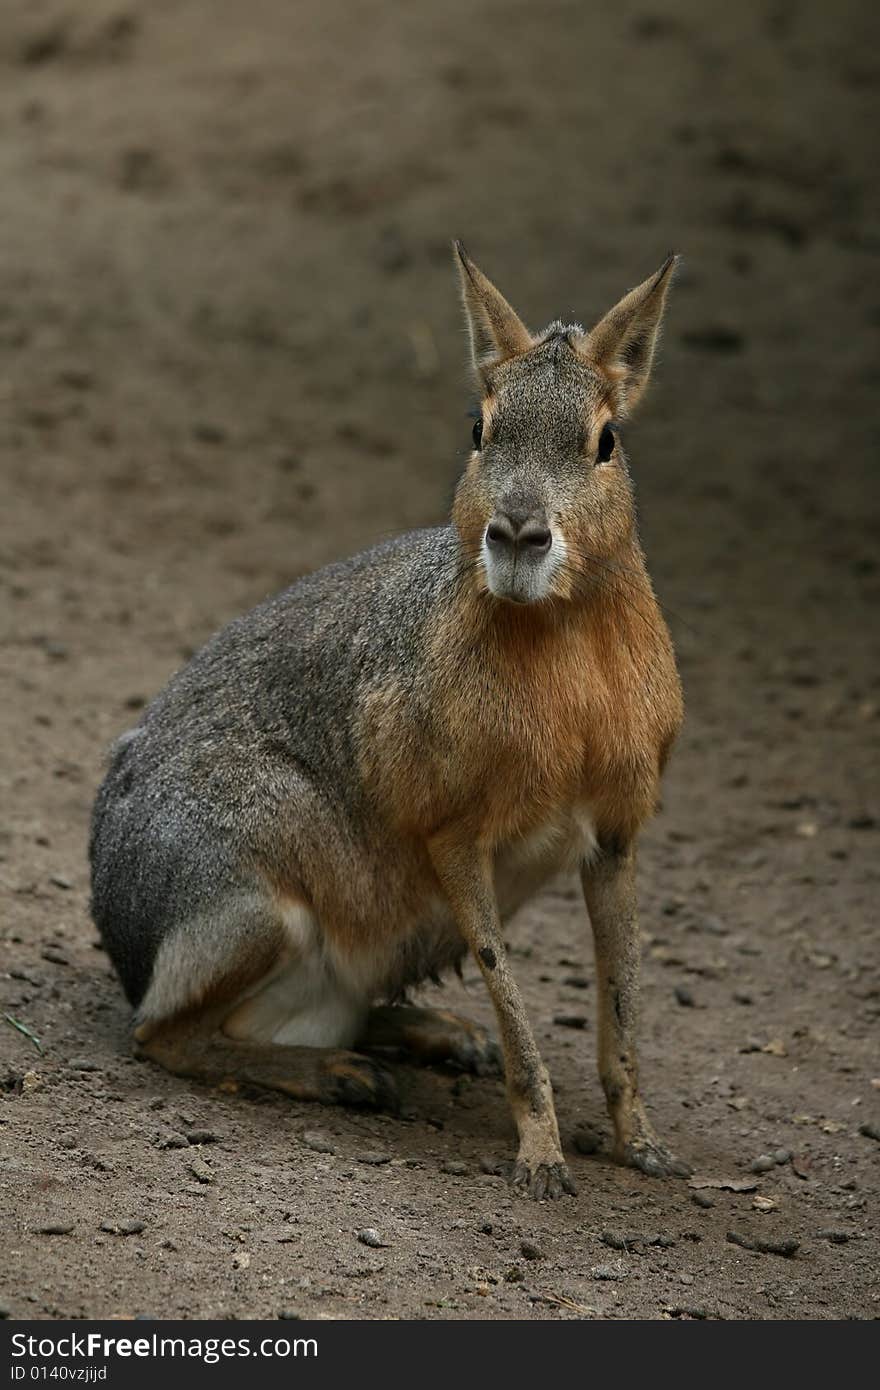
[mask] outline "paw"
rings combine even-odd
[[[615,1158],[617,1162],[636,1169],[652,1177],[686,1177],[692,1174],[694,1170],[687,1162],[674,1154],[656,1138],[641,1136],[615,1149]]]
[[[478,1076],[495,1076],[503,1074],[503,1059],[500,1047],[485,1029],[477,1025],[469,1024],[451,1034],[450,1041],[449,1060],[460,1067],[465,1071]]]
[[[442,1010],[407,1009],[403,1007],[391,1009],[385,1016],[385,1021],[397,1026],[399,1034],[395,1040],[411,1060],[427,1065],[441,1065],[452,1064],[467,1072],[481,1076],[503,1073],[502,1054],[496,1042],[483,1027],[453,1013]]]
[[[561,1161],[550,1163],[532,1163],[519,1157],[514,1166],[511,1177],[511,1184],[516,1191],[537,1201],[560,1198],[563,1194],[576,1195],[577,1188],[565,1163]]]
[[[400,1104],[396,1081],[387,1069],[372,1059],[353,1052],[340,1052],[326,1059],[322,1065],[320,1098],[323,1103],[365,1107],[397,1113]]]

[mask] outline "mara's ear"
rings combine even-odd
[[[460,241],[454,241],[455,258],[459,271],[462,297],[469,329],[474,369],[478,374],[500,361],[528,350],[532,345],[531,335],[514,310],[495,287],[470,259]]]
[[[670,254],[658,272],[631,291],[593,328],[580,345],[581,352],[619,383],[622,398],[621,405],[623,412],[631,410],[642,395],[648,383],[668,291],[678,260],[676,255]]]

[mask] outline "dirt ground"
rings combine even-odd
[[[880,1310],[877,1268],[880,977],[874,923],[878,893],[880,674],[877,658],[878,204],[871,102],[878,77],[876,6],[772,0],[714,3],[452,0],[442,4],[331,0],[17,0],[0,12],[0,401],[3,763],[0,856],[0,1304],[10,1317],[649,1318],[875,1318]],[[501,1082],[399,1067],[405,1111],[399,1120],[199,1088],[128,1056],[128,1010],[89,920],[85,834],[105,747],[214,628],[310,568],[406,527],[442,518],[469,439],[464,343],[448,246],[458,234],[534,327],[560,314],[591,321],[674,248],[685,254],[654,391],[627,435],[649,559],[679,650],[689,717],[666,781],[664,809],[643,838],[644,1086],[655,1123],[704,1178],[746,1185],[740,1191],[653,1180],[613,1166],[594,1058],[590,935],[575,884],[561,883],[522,913],[512,938],[517,972],[549,1067],[580,1196],[538,1206],[514,1197],[494,1169],[513,1149]],[[442,993],[446,1005],[490,1021],[474,968]]]

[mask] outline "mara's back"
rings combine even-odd
[[[143,776],[181,784],[189,777],[221,774],[220,760],[212,756],[222,744],[224,769],[240,758],[249,771],[262,754],[291,759],[330,790],[349,793],[353,770],[351,732],[356,696],[374,678],[393,674],[410,681],[418,674],[423,633],[434,608],[457,584],[459,559],[450,526],[407,533],[365,552],[312,573],[219,630],[172,679],[148,706],[135,729],[123,737],[123,746],[137,750],[126,762]],[[247,801],[249,776],[237,787],[240,799]]]

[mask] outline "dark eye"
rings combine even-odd
[[[598,462],[606,462],[610,460],[615,446],[615,434],[610,424],[606,423],[603,427],[599,437],[598,450]]]
[[[474,447],[478,450],[480,450],[481,446],[483,427],[482,419],[477,419],[474,424],[472,433],[473,437]]]

